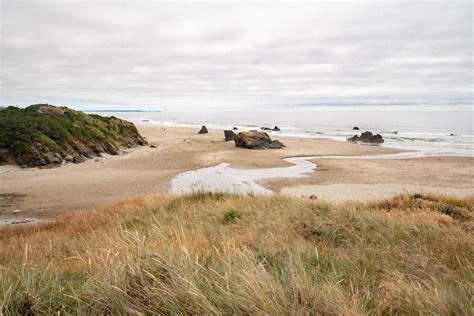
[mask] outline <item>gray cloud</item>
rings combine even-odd
[[[52,2],[38,1],[2,1],[0,14],[2,36],[0,42],[1,64],[0,84],[2,105],[13,104],[25,105],[37,102],[60,103],[85,108],[114,106],[150,108],[164,106],[224,106],[323,102],[327,100],[423,100],[428,102],[437,100],[472,101],[473,80],[472,37],[472,3],[360,3],[356,4],[328,3],[263,4],[215,3],[167,3],[108,1]]]

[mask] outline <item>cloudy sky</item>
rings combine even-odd
[[[0,1],[1,36],[0,40],[1,66],[0,71],[1,105],[25,105],[41,102],[74,106],[80,108],[129,108],[158,109],[162,107],[222,107],[243,106],[252,107],[277,104],[296,104],[381,101],[472,102],[473,72],[472,2],[367,2],[345,3],[332,2],[302,3],[199,3],[127,1]]]

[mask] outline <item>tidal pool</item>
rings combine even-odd
[[[228,163],[222,163],[216,166],[188,171],[180,174],[173,179],[171,183],[171,191],[174,193],[190,193],[199,191],[214,192],[220,192],[244,194],[272,194],[273,192],[260,185],[258,181],[266,180],[276,178],[297,178],[306,177],[311,173],[317,171],[317,165],[311,161],[322,159],[346,159],[357,160],[380,159],[406,159],[433,156],[454,155],[450,153],[443,154],[443,153],[426,150],[427,151],[417,151],[405,152],[394,154],[357,156],[316,156],[284,158],[283,160],[293,165],[285,167],[246,169],[234,168]]]

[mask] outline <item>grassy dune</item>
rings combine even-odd
[[[146,144],[133,123],[113,117],[105,117],[81,112],[64,107],[58,107],[46,104],[36,104],[25,108],[9,107],[0,111],[0,164],[17,164],[23,167],[30,167],[59,166],[68,155],[77,163],[98,156],[102,153],[117,154],[119,149],[125,147],[133,147]]]
[[[61,311],[68,313],[128,314],[141,313],[186,314],[404,314],[473,314],[474,254],[473,219],[474,197],[463,199],[426,195],[404,195],[378,203],[333,205],[285,196],[251,197],[197,193],[181,197],[163,196],[140,197],[101,209],[63,218],[57,224],[31,229],[3,229],[0,233],[0,314],[52,314]]]

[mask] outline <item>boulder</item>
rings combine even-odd
[[[156,148],[158,147],[154,144],[152,144],[148,147],[152,148]]]
[[[356,135],[353,136],[347,139],[348,141],[355,142],[375,143],[383,143],[384,141],[383,137],[379,134],[375,134],[375,136],[372,132],[368,131],[365,131],[367,132],[363,132],[360,136]]]
[[[235,139],[235,133],[231,130],[224,130],[225,141],[231,141]]]
[[[207,127],[204,125],[202,125],[201,130],[197,133],[200,134],[207,134],[208,132]]]
[[[359,127],[355,126],[354,125],[353,130],[359,130]]]
[[[238,129],[237,127],[233,127],[234,132],[235,130],[239,130]]]
[[[285,147],[280,141],[276,140],[272,140],[267,133],[261,132],[254,132],[248,131],[250,132],[242,132],[238,133],[235,137],[235,145],[238,147],[250,149],[279,149]]]

